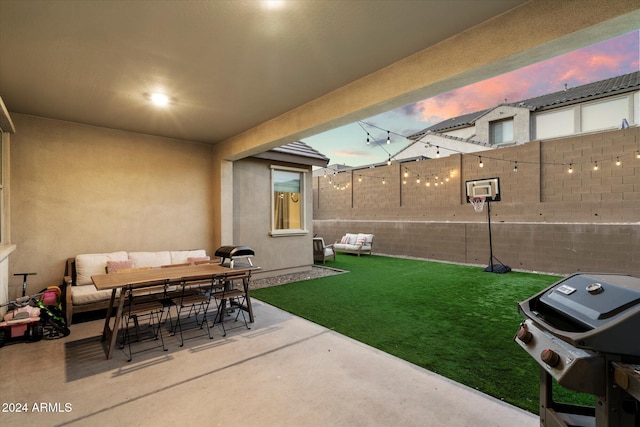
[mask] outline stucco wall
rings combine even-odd
[[[546,141],[536,141],[522,145],[478,153],[386,166],[339,174],[331,178],[337,189],[323,177],[314,178],[314,231],[331,243],[346,232],[376,233],[373,252],[431,258],[448,261],[488,264],[487,213],[477,214],[465,200],[464,181],[499,176],[503,199],[491,205],[494,255],[513,268],[559,273],[594,270],[640,275],[640,161],[636,157],[640,128],[627,129]],[[402,179],[407,168],[410,172],[405,185]],[[484,167],[479,167],[478,155],[482,155]],[[513,171],[514,161],[518,161],[518,172]],[[596,172],[593,168],[596,159],[600,167]],[[421,184],[416,184],[416,174],[420,174]],[[570,162],[575,172],[567,173]],[[440,184],[435,188],[436,174]],[[450,179],[442,184],[444,175]],[[621,165],[615,165],[619,157]]]
[[[10,272],[36,271],[38,275],[30,279],[30,291],[37,291],[44,286],[61,283],[66,259],[81,253],[106,252],[119,250],[146,251],[204,248],[209,254],[216,249],[212,247],[212,161],[211,146],[12,113],[16,129],[11,142],[11,200],[12,242],[18,247],[11,257]]]
[[[281,163],[249,158],[234,162],[233,176],[234,198],[233,216],[234,230],[233,243],[249,246],[256,252],[254,264],[263,267],[258,276],[264,277],[307,270],[313,263],[312,240],[313,213],[312,204],[311,168],[308,168],[308,176],[305,183],[306,226],[308,233],[302,235],[274,237],[270,235],[271,215],[271,164],[297,168],[304,168],[300,165]]]

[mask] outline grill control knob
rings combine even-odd
[[[525,344],[526,344],[530,343],[533,337],[531,333],[526,327],[522,326],[521,326],[517,332],[516,337]]]
[[[559,363],[560,359],[559,355],[557,353],[550,349],[546,349],[541,352],[541,360],[545,363],[551,367],[555,367]]]

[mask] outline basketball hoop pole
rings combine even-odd
[[[511,271],[510,267],[505,265],[493,255],[492,235],[491,224],[491,202],[501,200],[500,181],[498,176],[493,178],[488,178],[469,180],[465,181],[466,195],[467,202],[473,205],[474,211],[478,213],[482,212],[485,202],[487,206],[487,217],[489,237],[489,244],[490,254],[489,264],[484,270],[485,272],[504,273]],[[498,262],[494,266],[494,259]]]
[[[486,267],[483,271],[488,272],[505,273],[511,271],[511,268],[505,265],[493,255],[492,241],[491,218],[491,200],[486,200],[487,209],[488,227],[489,236],[490,258],[488,267]],[[498,262],[497,269],[494,269],[494,259]]]
[[[490,272],[493,272],[493,258],[494,260],[492,245],[492,241],[491,220],[491,203],[488,199],[486,202],[487,206],[488,226],[489,238],[490,256],[489,267],[488,267]]]

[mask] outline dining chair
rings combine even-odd
[[[227,330],[234,329],[243,325],[230,328],[225,327],[226,317],[230,317],[237,310],[235,317],[236,323],[242,314],[244,326],[248,329],[250,328],[245,315],[245,311],[249,303],[249,283],[251,275],[251,270],[242,272],[232,272],[225,274],[221,282],[221,286],[215,289],[213,295],[216,302],[217,314],[214,320],[214,327],[216,323],[220,324],[223,330],[223,336],[227,336]]]
[[[212,331],[209,325],[208,317],[211,299],[219,280],[213,277],[207,280],[189,281],[183,281],[178,285],[178,289],[174,291],[172,300],[177,312],[175,325],[172,325],[172,334],[177,336],[180,347],[184,345],[185,338],[183,334],[183,327],[203,329],[206,327],[206,333],[210,340],[213,338]]]
[[[121,347],[127,354],[129,363],[131,361],[134,354],[158,348],[167,351],[162,333],[161,322],[165,308],[164,304],[154,293],[150,293],[150,289],[137,290],[129,285],[123,292],[125,292],[125,306],[122,312],[122,334]],[[136,343],[151,342],[157,342],[152,346],[144,346],[140,349],[134,352],[131,345],[135,338]],[[142,320],[146,323],[146,327],[141,327]]]

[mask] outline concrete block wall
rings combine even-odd
[[[546,141],[536,141],[522,145],[473,154],[457,154],[441,158],[340,173],[330,179],[341,188],[335,189],[324,177],[314,179],[314,232],[329,242],[339,239],[345,232],[370,232],[375,234],[374,252],[485,265],[489,263],[487,212],[477,213],[466,202],[464,181],[495,176],[500,178],[502,201],[490,204],[494,255],[511,268],[565,274],[580,271],[604,271],[640,275],[640,159],[635,158],[640,146],[640,129],[627,129]],[[597,160],[598,170],[592,170]],[[481,155],[483,167],[478,166]],[[570,163],[574,173],[568,172]]]

